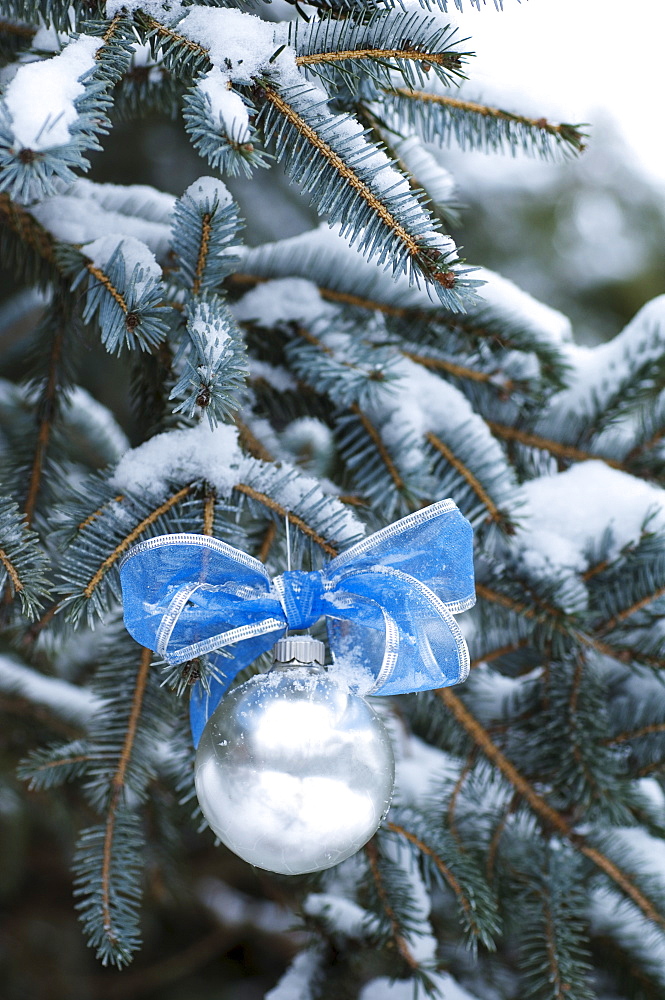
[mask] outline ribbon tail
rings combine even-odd
[[[197,748],[203,731],[208,720],[214,712],[238,674],[262,654],[272,648],[275,642],[274,628],[271,632],[250,637],[236,644],[231,655],[223,655],[219,653],[211,653],[209,659],[212,669],[205,683],[198,681],[192,688],[190,699],[190,726],[194,748]],[[279,627],[282,632],[285,624],[281,623]]]

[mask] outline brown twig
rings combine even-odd
[[[115,772],[111,781],[111,792],[105,828],[101,877],[101,900],[104,931],[111,942],[115,944],[116,936],[113,926],[111,895],[111,872],[115,829],[117,810],[124,790],[126,774],[132,754],[140,715],[142,710],[152,657],[152,651],[146,648],[142,648],[132,703],[123,745]]]
[[[370,840],[365,846],[365,850],[378,895],[391,927],[392,936],[399,954],[410,968],[415,971],[419,966],[400,929],[399,923],[391,904],[383,881],[378,862],[378,852],[374,841]],[[389,828],[394,828],[397,832],[401,832],[401,828],[397,828],[393,824],[389,824]]]
[[[665,919],[629,877],[613,861],[600,851],[587,843],[584,837],[573,830],[567,821],[557,810],[553,809],[494,743],[487,732],[460,699],[448,687],[437,690],[437,695],[442,699],[458,722],[489,760],[525,801],[540,820],[569,841],[577,850],[591,861],[618,886],[649,920],[655,923],[661,928],[665,928]]]

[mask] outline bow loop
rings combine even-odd
[[[319,572],[287,571],[271,581],[260,561],[212,537],[187,533],[159,536],[137,545],[128,552],[120,566],[126,625],[132,636],[174,665],[202,654],[212,654],[213,675],[208,689],[197,683],[192,692],[192,729],[196,743],[207,719],[238,672],[270,648],[287,629],[308,629],[325,614],[334,666],[356,676],[365,693],[385,695],[425,690],[457,683],[465,679],[469,668],[468,650],[453,615],[467,609],[475,602],[471,528],[452,501],[445,500],[408,516],[364,539],[339,555]]]

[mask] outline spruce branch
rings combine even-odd
[[[144,513],[129,531],[123,531],[112,511],[122,502],[128,503],[126,495],[114,495],[75,526],[72,540],[63,557],[61,571],[61,591],[64,595],[60,605],[67,608],[70,620],[78,622],[85,608],[90,619],[103,614],[111,597],[118,596],[118,585],[115,580],[110,586],[108,579],[109,571],[116,567],[121,556],[147,532],[157,533],[160,520],[189,495],[192,487],[187,485],[177,490],[161,503],[154,505],[131,498],[127,506],[127,518],[131,523],[132,514]]]
[[[75,370],[75,355],[74,344],[81,331],[76,318],[68,307],[66,286],[61,283],[57,289],[54,305],[43,317],[36,347],[33,375],[28,392],[30,399],[34,398],[34,408],[37,428],[30,462],[24,509],[27,523],[31,525],[35,516],[38,500],[48,503],[50,499],[49,484],[50,474],[59,472],[59,468],[52,469],[51,452],[58,452],[62,445],[60,438],[66,432],[64,426],[64,412],[71,401],[71,392]]]
[[[154,509],[127,534],[121,540],[107,557],[85,587],[83,594],[89,600],[110,568],[115,565],[122,554],[137,541],[144,532],[155,524],[159,517],[166,513],[181,500],[189,494],[191,486],[183,487]]]
[[[19,597],[23,614],[30,618],[34,619],[43,606],[43,600],[48,594],[47,572],[48,560],[37,535],[31,530],[24,514],[20,512],[17,504],[10,499],[0,497],[0,592],[4,591],[6,605],[11,602],[15,596]]]
[[[34,26],[26,23],[8,20],[4,18],[0,18],[0,35],[7,35],[11,37],[15,37],[29,41],[35,36],[36,30]]]
[[[457,260],[454,250],[439,239],[422,207],[410,192],[399,190],[398,177],[383,191],[374,181],[376,174],[390,165],[387,158],[375,167],[365,165],[374,149],[358,133],[348,134],[349,119],[322,113],[317,101],[307,88],[289,91],[288,97],[270,86],[263,86],[260,92],[265,104],[260,118],[268,141],[275,139],[276,152],[314,202],[319,212],[328,216],[331,222],[340,222],[364,255],[370,259],[378,254],[381,262],[387,260],[394,273],[405,272],[413,282],[420,276],[426,278],[435,295],[452,308],[461,308],[467,282],[456,270]],[[357,205],[357,215],[353,229],[347,223],[351,205]]]
[[[273,545],[277,535],[277,528],[274,521],[270,521],[265,531],[257,556],[258,559],[265,564],[268,560]]]
[[[388,892],[381,866],[379,852],[374,839],[365,845],[364,851],[369,863],[369,868],[377,897],[388,921],[392,938],[398,953],[411,971],[416,972],[420,970],[420,965],[410,948],[400,921],[391,901],[392,893]]]
[[[192,301],[187,308],[187,341],[183,340],[182,349],[184,360],[180,377],[173,386],[169,398],[177,402],[173,413],[183,412],[191,418],[198,411],[204,410],[211,427],[231,416],[240,408],[248,371],[245,347],[239,330],[223,299],[216,295],[208,294]],[[180,360],[176,356],[175,365]]]
[[[584,943],[586,896],[580,884],[580,866],[571,859],[568,865],[562,867],[560,853],[549,850],[542,864],[542,870],[528,871],[526,879],[520,879],[516,888],[526,910],[526,932],[522,939],[519,961],[524,977],[525,997],[558,1000],[593,1000],[596,994],[590,989],[589,974],[591,970],[590,957]]]
[[[423,354],[404,349],[399,352],[415,363],[434,371],[441,371],[456,378],[465,379],[475,382],[494,384],[498,374],[496,370],[488,372],[469,367],[432,354]],[[511,393],[516,385],[508,379],[500,384],[501,392]]]
[[[367,405],[394,381],[399,377],[395,369],[395,351],[372,342],[370,330],[366,330],[367,337],[359,342],[355,324],[348,325],[341,315],[314,325],[321,328],[319,334],[299,323],[293,325],[294,333],[309,346],[305,347],[294,338],[286,344],[284,354],[289,367],[300,379],[318,393],[325,393],[335,405],[344,407],[350,404]]]
[[[0,656],[0,690],[12,698],[21,699],[24,703],[32,705],[34,711],[38,708],[47,711],[49,719],[57,719],[66,725],[69,739],[80,736],[81,732],[88,729],[92,717],[99,707],[99,701],[88,688],[83,688],[59,678],[46,676],[34,668],[7,656]]]
[[[2,236],[0,247],[3,259],[15,272],[17,276],[45,286],[48,281],[60,276],[61,270],[57,255],[57,244],[49,232],[19,203],[12,200],[6,192],[0,192],[0,229]]]
[[[89,738],[94,761],[87,771],[86,792],[91,804],[104,815],[101,823],[81,832],[74,862],[77,907],[90,942],[103,964],[127,965],[140,942],[138,913],[141,897],[145,847],[137,806],[146,798],[149,786],[155,775],[155,756],[158,745],[171,733],[174,721],[171,699],[160,685],[157,673],[151,670],[153,653],[123,636],[114,636],[96,677],[95,688],[104,701],[91,723]]]
[[[457,50],[457,30],[450,25],[443,26],[438,18],[395,9],[374,11],[360,21],[355,18],[336,20],[330,18],[316,19],[305,25],[297,23],[290,25],[289,41],[296,49],[296,64],[320,75],[335,91],[344,85],[352,92],[360,87],[366,88],[369,83],[390,85],[394,73],[399,73],[406,85],[413,86],[422,85],[432,71],[444,84],[452,85],[464,76],[463,65],[470,53]]]
[[[260,148],[260,138],[252,123],[258,110],[247,93],[228,88],[245,107],[248,121],[236,124],[235,128],[228,128],[223,117],[213,103],[210,93],[206,91],[207,76],[203,75],[197,79],[196,84],[185,95],[183,114],[185,125],[193,146],[208,162],[215,169],[229,176],[243,175],[250,178],[255,168],[269,168],[271,157]]]
[[[601,461],[610,467],[623,471],[630,471],[624,463],[601,454],[589,452],[569,444],[549,438],[534,432],[488,420],[487,423],[493,434],[500,439],[521,444],[527,447],[543,450],[564,461],[577,462],[596,460]]]
[[[429,443],[461,476],[486,510],[490,520],[503,526],[510,535],[514,530],[510,522],[499,509],[479,480],[473,473],[435,433],[429,431],[426,436]]]
[[[286,518],[291,524],[329,556],[333,557],[338,554],[338,550],[301,517],[270,496],[245,483],[237,483],[233,489],[249,498],[253,502],[262,506],[276,514],[282,519]]]
[[[204,498],[204,508],[203,517],[202,534],[210,536],[214,535],[216,495],[214,489],[206,488]]]
[[[80,739],[68,743],[51,745],[31,752],[18,766],[17,776],[28,783],[30,790],[44,790],[58,787],[65,783],[79,779],[85,775],[89,765],[94,758],[86,740]]]
[[[624,871],[609,857],[572,828],[562,814],[550,806],[496,745],[487,732],[461,700],[449,689],[441,689],[436,692],[459,724],[487,758],[499,771],[506,780],[525,801],[540,821],[570,842],[576,850],[587,858],[620,889],[623,894],[638,908],[649,921],[665,930],[665,918],[628,874]]]
[[[275,457],[263,443],[258,438],[251,428],[236,413],[234,420],[236,426],[238,430],[239,442],[243,450],[254,458],[262,462],[269,463],[275,462]]]
[[[452,789],[449,799],[446,814],[447,825],[460,851],[464,852],[465,848],[459,832],[456,815],[457,809],[462,792],[462,790],[473,771],[476,761],[477,755],[477,751],[476,747],[472,747],[467,756]]]
[[[560,349],[526,317],[501,315],[484,302],[477,306],[467,301],[465,316],[456,309],[446,309],[401,281],[397,282],[351,253],[342,241],[328,240],[324,254],[316,244],[311,244],[307,235],[242,252],[241,270],[228,281],[230,289],[251,287],[268,279],[295,276],[306,278],[315,284],[322,299],[358,310],[378,313],[385,317],[391,335],[412,344],[421,343],[435,349],[450,340],[452,336],[459,337],[459,350],[479,350],[490,356],[484,364],[501,362],[503,353],[515,351],[535,355],[540,367],[538,383],[540,394],[545,398],[554,390],[564,388],[569,367]]]
[[[187,69],[190,74],[211,68],[208,50],[197,42],[178,32],[175,27],[164,24],[151,15],[139,10],[136,14],[136,24],[146,32],[146,40],[152,43],[157,51],[163,51],[164,57],[167,64],[179,69]]]
[[[104,259],[102,263],[96,263],[85,254],[72,249],[63,252],[67,260],[67,268],[72,277],[72,291],[82,285],[85,293],[85,301],[82,316],[84,323],[96,319],[100,328],[102,342],[110,353],[120,353],[124,347],[132,351],[136,346],[145,351],[155,348],[165,337],[168,328],[167,309],[164,302],[165,290],[161,277],[161,272],[147,246],[134,238],[113,237],[103,237],[82,249],[94,248]]]
[[[442,144],[454,136],[462,148],[499,150],[506,145],[513,152],[517,150],[548,157],[557,149],[572,153],[584,151],[586,135],[580,125],[550,123],[546,118],[536,119],[509,112],[487,105],[450,96],[402,87],[385,88],[385,96],[402,119],[406,121],[428,142]]]
[[[352,488],[386,518],[393,517],[397,511],[408,512],[417,508],[425,499],[426,482],[422,474],[408,475],[403,470],[401,461],[418,443],[408,428],[400,440],[389,445],[384,441],[380,423],[354,402],[347,410],[340,413],[335,422],[335,432],[338,450],[352,479]]]
[[[87,21],[84,31],[74,39],[70,38],[62,51],[52,56],[68,79],[69,87],[62,88],[62,106],[53,121],[45,118],[39,131],[34,135],[34,124],[14,121],[7,94],[0,104],[0,188],[18,201],[27,203],[57,192],[60,184],[74,182],[77,169],[88,169],[87,151],[101,148],[99,137],[110,130],[111,125],[108,114],[112,101],[110,90],[129,64],[131,23],[122,15],[117,15],[111,23]],[[32,63],[21,65],[9,88],[14,88],[23,80],[30,80],[35,68]],[[66,126],[66,136],[62,137],[62,127],[58,128],[49,143],[49,132],[68,111],[69,104],[75,113]],[[82,91],[73,100],[66,94],[79,83]],[[89,43],[92,37],[101,37],[94,53]],[[78,58],[68,59],[74,47]]]
[[[350,408],[351,412],[357,417],[364,430],[375,447],[389,475],[393,482],[395,489],[401,492],[405,489],[405,483],[380,435],[379,431],[374,425],[369,418],[360,408],[357,404],[353,404]]]
[[[406,318],[414,314],[414,310],[398,307],[332,288],[322,286],[318,286],[318,292],[324,300],[373,312],[379,312],[400,318]],[[229,277],[227,284],[232,288],[238,287],[242,288],[253,287],[271,279],[269,277],[237,272]],[[428,317],[429,313],[423,312],[423,316]]]
[[[500,923],[495,901],[487,885],[470,858],[466,857],[461,849],[456,850],[447,837],[430,822],[434,818],[406,812],[403,822],[386,822],[386,829],[404,839],[418,851],[428,866],[438,877],[439,883],[449,888],[454,893],[462,921],[473,947],[479,942],[489,949],[494,950],[496,946],[494,938],[499,930]],[[436,828],[435,845],[427,837],[432,838],[432,830]]]
[[[90,945],[103,965],[114,964],[120,969],[129,962],[141,942],[138,924],[138,908],[142,897],[140,858],[144,843],[136,817],[116,803],[105,824],[87,828],[82,831],[74,860],[76,905]],[[123,887],[116,889],[118,882]]]

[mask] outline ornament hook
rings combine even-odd
[[[285,514],[285,521],[286,543],[287,565],[287,571],[291,571],[292,567],[291,562],[291,555],[290,532],[288,514]]]

